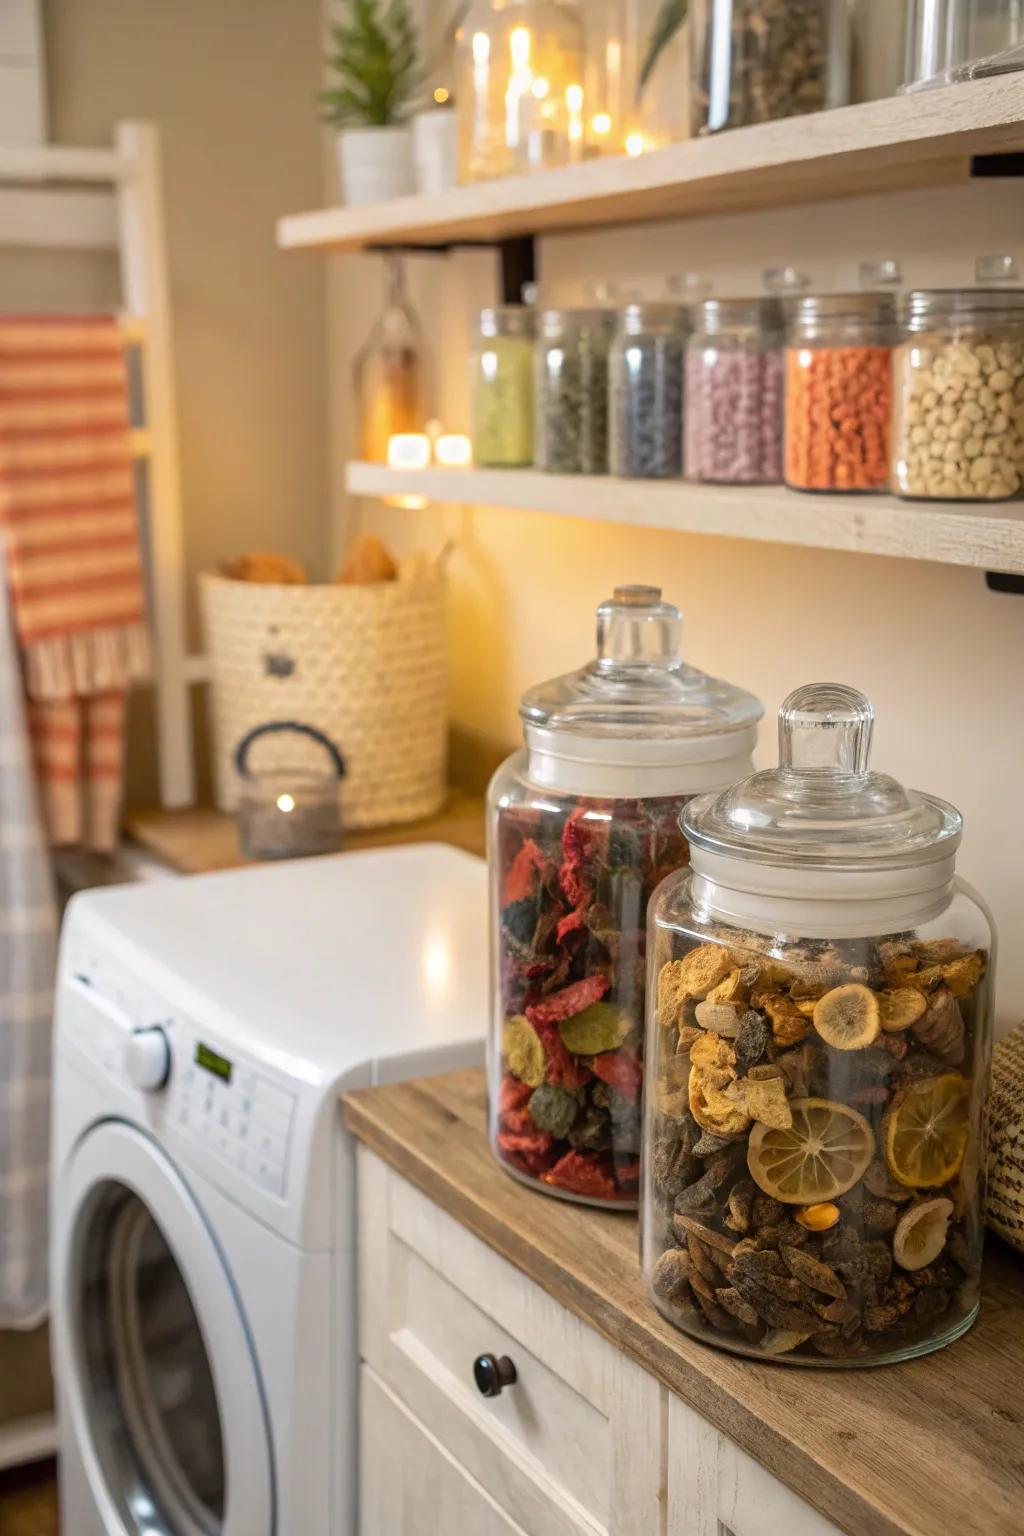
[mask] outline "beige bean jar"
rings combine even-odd
[[[904,339],[894,356],[893,484],[899,495],[925,499],[995,501],[1018,495],[1024,475],[1024,290],[933,290],[911,292],[904,303]]]

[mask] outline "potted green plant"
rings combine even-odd
[[[320,94],[324,118],[339,130],[337,142],[342,199],[349,204],[364,204],[409,194],[414,190],[411,132],[407,122],[421,84],[418,43],[407,0],[346,0],[346,17],[331,29],[332,46],[326,61],[334,81]]]

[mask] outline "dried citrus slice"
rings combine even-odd
[[[844,1051],[863,1049],[873,1043],[880,1031],[880,1013],[877,995],[864,985],[853,983],[833,988],[816,1002],[813,1011],[814,1029],[829,1046]]]
[[[791,1101],[792,1126],[784,1130],[755,1123],[748,1144],[748,1166],[753,1179],[764,1192],[785,1203],[807,1206],[830,1202],[851,1189],[863,1175],[875,1154],[875,1139],[868,1121],[857,1111],[841,1103],[814,1097]]]
[[[950,1072],[912,1082],[898,1094],[887,1113],[884,1126],[886,1156],[890,1171],[898,1182],[907,1188],[937,1188],[945,1184],[959,1172],[967,1146],[970,1126],[970,1082],[959,1073]]]
[[[922,1269],[939,1257],[946,1244],[950,1222],[954,1209],[953,1201],[943,1198],[932,1198],[912,1205],[901,1217],[895,1229],[893,1239],[893,1253],[896,1263],[905,1270],[913,1272]]]
[[[878,994],[881,1028],[888,1033],[902,1032],[917,1022],[924,1014],[927,1008],[927,1000],[921,992],[910,986]]]

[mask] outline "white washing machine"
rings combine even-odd
[[[350,1536],[356,1521],[357,1360],[353,1149],[340,1121],[340,1090],[479,1063],[488,1004],[485,867],[480,860],[441,846],[420,846],[84,893],[71,903],[63,935],[56,1025],[52,1229],[53,1333],[59,1403],[62,1536]]]

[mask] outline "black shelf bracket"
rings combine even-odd
[[[986,572],[986,585],[990,591],[1002,594],[1024,596],[1024,575],[998,572]]]
[[[392,255],[444,255],[459,249],[495,249],[499,254],[501,301],[504,305],[522,303],[524,287],[535,283],[537,274],[536,239],[532,234],[491,241],[484,240],[456,239],[441,243],[398,243],[380,242],[367,245],[364,249],[367,254]]]
[[[978,155],[971,158],[971,176],[977,179],[1019,177],[1024,176],[1024,152],[1004,152]]]

